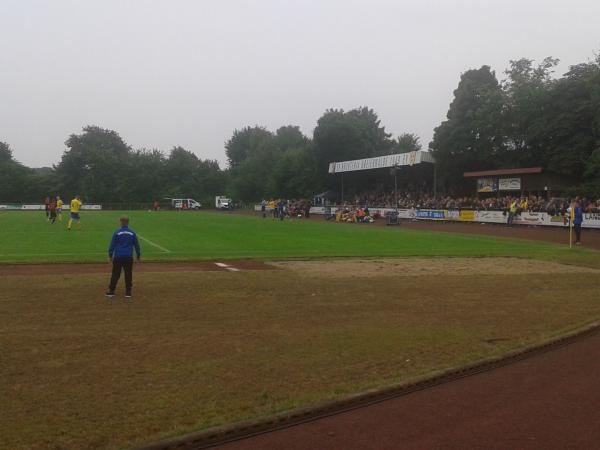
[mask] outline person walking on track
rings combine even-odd
[[[138,262],[140,260],[141,252],[139,242],[136,233],[129,228],[129,219],[126,215],[119,218],[120,224],[120,228],[114,232],[111,241],[108,252],[110,261],[112,262],[112,273],[108,290],[106,293],[106,297],[110,298],[114,297],[116,286],[123,270],[125,274],[125,298],[130,299],[132,295],[133,259],[133,251],[135,250]]]

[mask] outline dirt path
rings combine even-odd
[[[259,449],[418,449],[433,448],[456,449],[504,449],[509,448],[530,449],[597,448],[600,436],[600,334],[596,333],[590,337],[554,351],[546,353],[494,370],[363,408],[221,446],[222,450]]]
[[[249,260],[240,260],[232,261],[228,260],[222,262],[214,261],[172,262],[144,262],[136,263],[134,270],[137,272],[185,272],[208,271],[231,271],[254,270],[276,270],[277,268],[271,265],[261,261]],[[106,263],[76,264],[26,264],[0,265],[0,276],[29,275],[64,275],[76,273],[79,274],[104,274],[110,272],[110,266],[108,262]]]

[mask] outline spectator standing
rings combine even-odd
[[[576,201],[573,206],[574,207],[573,224],[576,236],[576,240],[575,245],[581,245],[581,232],[583,220],[583,209],[578,201]]]
[[[515,216],[517,212],[517,199],[513,200],[509,207],[507,223],[507,226],[510,227],[512,226],[514,219]]]

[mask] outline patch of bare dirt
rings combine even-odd
[[[448,275],[507,275],[588,273],[600,275],[600,270],[567,265],[551,262],[511,258],[408,258],[404,259],[372,259],[359,260],[355,259],[337,260],[302,261],[289,261],[272,263],[278,267],[284,269],[302,272],[315,276],[327,278],[365,277],[384,276],[405,276]]]

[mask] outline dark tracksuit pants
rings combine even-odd
[[[123,270],[125,274],[125,279],[126,293],[131,295],[132,285],[132,277],[133,261],[133,257],[113,257],[113,263],[112,272],[109,289],[109,292],[114,292],[121,275],[121,271]]]
[[[581,240],[581,224],[574,224],[574,228],[576,236],[576,242],[580,242]]]

